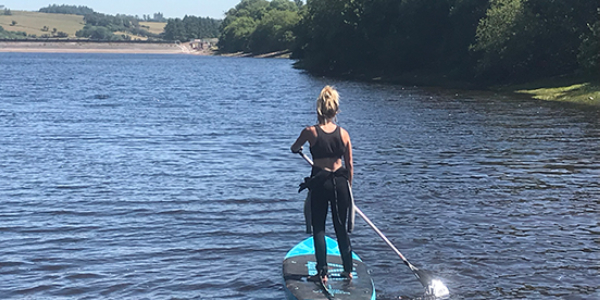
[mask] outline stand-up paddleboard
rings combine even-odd
[[[286,293],[287,299],[300,300],[311,299],[315,300],[322,299],[329,300],[333,299],[346,300],[376,300],[376,295],[374,285],[372,279],[368,273],[366,265],[361,260],[354,252],[352,253],[353,261],[353,279],[349,280],[340,276],[343,271],[343,266],[337,243],[334,239],[326,237],[327,248],[328,275],[328,279],[325,285],[307,280],[308,276],[317,274],[315,252],[313,238],[311,237],[304,240],[292,248],[285,257],[283,263],[283,276],[285,281]]]

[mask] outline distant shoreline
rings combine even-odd
[[[144,54],[184,54],[207,55],[212,55],[212,51],[208,50],[199,50],[193,49],[187,44],[165,43],[155,43],[145,42],[143,43],[105,42],[71,41],[66,42],[46,41],[0,41],[0,52],[14,52],[37,53],[121,53]]]

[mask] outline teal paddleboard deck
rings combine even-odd
[[[307,280],[308,276],[316,274],[316,262],[314,246],[312,237],[304,240],[291,249],[284,258],[283,265],[283,275],[285,283],[286,293],[287,299],[300,300],[329,300],[333,299],[346,300],[376,300],[376,295],[373,282],[367,271],[367,267],[357,255],[353,252],[353,279],[349,280],[341,277],[340,274],[343,270],[342,260],[339,251],[337,242],[333,239],[326,237],[327,248],[328,276],[328,281],[324,286],[318,283]]]

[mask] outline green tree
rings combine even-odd
[[[252,33],[253,33],[257,26],[257,22],[253,18],[249,17],[239,17],[222,30],[218,45],[221,51],[227,52],[250,51],[249,44],[250,37]]]
[[[235,8],[231,10],[226,13],[226,18],[231,16],[232,17],[249,17],[255,20],[260,20],[270,6],[270,2],[266,0],[242,0],[239,4],[235,6]]]
[[[584,32],[582,35],[582,42],[579,48],[578,59],[581,69],[590,74],[600,75],[600,19],[594,23],[588,24],[589,31]],[[599,7],[598,12],[600,18],[600,9]]]
[[[482,57],[478,66],[479,72],[482,76],[503,79],[525,80],[574,72],[579,68],[578,55],[585,39],[590,36],[589,24],[594,24],[597,20],[596,12],[600,4],[585,0],[556,0],[552,1],[538,0],[494,0],[487,12],[485,17],[481,20],[477,29],[477,40],[472,49],[481,53]]]
[[[287,10],[275,10],[275,9],[266,13],[258,23],[254,31],[251,33],[249,41],[249,47],[253,53],[265,53],[288,49],[292,48],[294,41],[293,29],[300,19],[299,15],[295,12]]]
[[[94,40],[105,40],[103,41],[112,40],[119,40],[120,38],[112,33],[107,27],[100,26],[85,25],[83,29],[76,32],[76,36],[79,37],[88,38]]]
[[[464,79],[472,78],[474,69],[477,62],[478,56],[470,50],[470,46],[476,42],[476,32],[479,20],[484,17],[486,12],[489,7],[489,0],[455,0],[450,2],[450,6],[448,16],[447,27],[445,28],[438,61],[441,68],[448,70],[450,75]]]
[[[295,55],[303,59],[302,64],[304,67],[314,72],[337,73],[348,72],[349,63],[345,60],[347,56],[352,56],[356,51],[350,48],[354,45],[360,46],[360,44],[354,44],[353,39],[358,36],[355,30],[356,24],[348,14],[353,12],[347,9],[351,1],[325,0],[307,0],[307,8],[303,13],[303,17],[301,22],[295,32],[298,39]]]
[[[60,31],[59,31],[53,35],[56,37],[61,38],[67,38],[69,35],[67,33]]]
[[[169,19],[162,35],[163,39],[168,40],[187,41],[192,39],[211,38],[217,37],[219,34],[219,28],[222,21],[209,18],[205,18],[192,16],[186,16],[182,19]]]
[[[272,51],[283,50],[291,46],[294,40],[294,35],[292,29],[299,20],[297,3],[289,0],[274,0],[270,2],[265,0],[242,0],[240,3],[226,13],[226,17],[221,24],[218,48],[224,52],[236,52],[240,51],[258,53],[263,53],[266,51]]]
[[[505,65],[505,61],[515,61],[515,58],[510,57],[511,53],[506,53],[511,49],[520,46],[524,48],[531,46],[529,41],[517,35],[517,31],[527,22],[523,5],[521,0],[493,0],[490,8],[487,10],[485,18],[480,20],[476,32],[476,42],[472,48],[475,51],[483,51],[483,57],[480,61],[479,66],[480,72],[485,72],[494,73],[500,76],[508,76]]]
[[[167,40],[176,41],[183,41],[187,40],[187,33],[184,25],[182,20],[178,18],[174,19],[170,19],[166,26],[165,25],[164,31],[163,38]]]
[[[462,29],[467,28],[460,18],[455,17],[453,22],[450,16],[458,0],[373,0],[369,1],[347,0],[309,0],[299,26],[296,31],[298,42],[294,50],[294,57],[298,57],[302,66],[317,72],[341,74],[361,74],[366,73],[391,74],[421,68],[438,68],[448,63],[445,55],[465,56],[469,54],[466,50],[458,51],[451,38],[453,33],[458,33],[452,26],[462,25]],[[475,25],[471,25],[472,29],[470,34],[474,35]]]
[[[598,72],[599,17],[597,13],[600,3],[587,0],[309,0],[300,10],[301,19],[294,30],[295,42],[293,49],[293,57],[299,59],[298,65],[314,72],[337,74],[393,75],[424,70],[430,73],[448,74],[455,77],[504,80],[508,79],[523,80],[568,73],[584,68]]]
[[[268,10],[290,11],[298,11],[298,5],[295,3],[291,1],[287,0],[273,0],[269,3],[269,6]]]

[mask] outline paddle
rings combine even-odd
[[[430,272],[419,269],[410,263],[394,245],[389,240],[375,225],[355,204],[354,209],[359,215],[384,241],[403,261],[410,269],[426,290],[426,295],[431,295],[435,297],[448,297],[450,292],[441,280],[435,278]],[[312,160],[300,150],[298,153],[312,166],[313,164]],[[352,190],[350,187],[350,196],[352,197]]]

